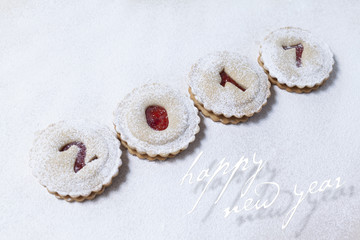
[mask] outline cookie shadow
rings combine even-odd
[[[251,124],[253,123],[256,124],[262,120],[266,119],[269,115],[273,108],[273,107],[276,103],[276,96],[277,94],[274,86],[273,84],[270,88],[271,94],[269,98],[267,100],[267,104],[264,106],[263,107],[260,112],[256,113],[251,117],[249,118],[248,123]],[[247,124],[247,122],[243,123],[239,123],[242,124]]]
[[[177,155],[173,158],[170,158],[165,161],[167,162],[171,162],[179,160],[183,160],[187,158],[189,156],[193,154],[196,150],[196,149],[200,148],[201,144],[201,140],[205,137],[206,126],[204,122],[204,118],[205,118],[199,111],[200,123],[199,122],[200,131],[196,134],[194,142],[190,143],[187,149]],[[158,161],[156,162],[160,162],[162,161]]]
[[[338,63],[336,59],[336,57],[334,54],[334,63],[332,72],[330,74],[329,78],[325,81],[323,85],[322,85],[316,90],[313,92],[320,92],[325,91],[334,86],[334,82],[337,77],[338,67]]]
[[[95,201],[100,201],[104,198],[108,197],[110,194],[118,192],[119,189],[121,185],[125,182],[130,171],[129,168],[129,154],[126,148],[121,145],[120,150],[121,148],[122,153],[121,157],[122,163],[121,167],[119,168],[119,172],[117,176],[113,178],[112,184],[108,187],[105,190],[102,194],[94,198],[92,201],[97,202]]]

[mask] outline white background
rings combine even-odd
[[[0,239],[243,239],[360,239],[359,163],[360,73],[360,1],[231,1],[143,1],[139,0],[119,1],[18,1],[2,0],[0,4],[0,138],[1,154],[0,177]],[[35,132],[54,122],[79,118],[92,119],[112,127],[112,113],[119,101],[130,91],[148,81],[162,82],[187,93],[187,75],[193,63],[205,54],[219,50],[237,51],[256,62],[260,41],[274,29],[293,25],[308,30],[328,43],[334,53],[336,62],[330,79],[318,90],[309,94],[290,93],[273,86],[268,105],[245,124],[226,126],[202,117],[201,130],[195,142],[184,152],[172,160],[164,162],[151,162],[129,155],[125,149],[122,158],[124,163],[112,186],[94,200],[81,203],[68,203],[57,199],[43,188],[31,174],[28,164],[28,154],[33,142]],[[281,195],[275,205],[263,212],[261,217],[254,211],[223,217],[224,208],[234,203],[240,206],[244,201],[236,198],[246,177],[240,174],[238,181],[232,182],[218,205],[212,205],[223,184],[213,185],[206,193],[194,212],[187,214],[199,196],[202,184],[179,184],[181,179],[195,158],[202,150],[204,154],[194,169],[196,173],[216,164],[224,157],[233,164],[243,155],[251,158],[253,154],[267,162],[259,181],[275,181],[281,186]],[[295,206],[298,196],[288,201],[295,184],[304,192],[312,181],[320,181],[341,177],[343,188],[314,195],[306,199],[299,207],[288,227],[283,231],[281,227],[286,211]]]

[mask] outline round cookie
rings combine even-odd
[[[167,86],[159,84],[148,84],[136,89],[135,89],[120,102],[114,112],[114,124],[119,138],[124,146],[128,149],[130,153],[143,159],[154,160],[162,160],[173,157],[187,148],[189,144],[195,140],[195,134],[199,132],[199,124],[200,120],[197,109],[194,107],[192,102],[184,95],[174,90]]]
[[[277,86],[290,92],[307,93],[318,88],[328,79],[333,67],[334,62],[333,55],[328,45],[322,41],[317,39],[307,31],[297,28],[288,27],[279,29],[269,34],[260,45],[260,53],[258,61],[268,75],[270,81]]]
[[[271,85],[266,76],[259,66],[250,62],[247,58],[236,53],[222,52],[217,52],[208,55],[200,59],[193,66],[189,74],[189,91],[192,99],[200,111],[206,116],[215,121],[219,121],[225,124],[231,123],[234,124],[241,122],[245,122],[250,117],[261,110],[263,106],[267,103],[267,99],[270,95],[270,87]]]
[[[116,135],[107,128],[96,123],[81,121],[62,121],[51,125],[38,133],[30,153],[30,165],[33,174],[46,189],[58,198],[68,201],[82,201],[86,199],[92,199],[97,195],[101,194],[107,186],[111,185],[113,177],[117,176],[122,162],[120,158],[121,154],[120,143],[117,139]]]

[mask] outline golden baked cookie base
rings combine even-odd
[[[162,161],[167,159],[168,158],[172,158],[174,157],[182,151],[182,150],[177,151],[176,153],[172,153],[167,156],[164,157],[164,156],[157,155],[153,157],[148,155],[149,154],[142,154],[136,151],[136,149],[134,149],[128,146],[127,142],[121,139],[121,135],[118,133],[117,132],[117,136],[120,141],[125,148],[127,148],[127,149],[132,155],[136,156],[141,159],[146,159],[151,161],[158,160]]]
[[[90,200],[94,199],[97,195],[99,195],[103,193],[106,187],[109,187],[112,183],[113,179],[119,174],[117,174],[113,176],[110,182],[110,183],[103,185],[101,189],[99,191],[93,192],[88,196],[80,196],[76,198],[72,198],[72,197],[68,195],[64,196],[61,195],[56,192],[51,192],[47,189],[49,193],[54,194],[56,198],[66,200],[64,201],[71,202],[75,201],[78,202],[82,202],[85,200]]]
[[[264,67],[264,63],[261,60],[261,55],[259,55],[258,59],[257,59],[259,64],[263,69],[264,71],[268,76],[269,81],[273,84],[278,86],[280,88],[285,90],[289,92],[304,93],[308,93],[319,88],[328,78],[324,79],[320,84],[316,85],[313,87],[307,87],[301,88],[294,86],[295,87],[290,87],[285,84],[279,83],[276,78],[275,78],[270,75],[268,70]]]
[[[228,118],[223,115],[218,115],[209,110],[205,109],[203,105],[195,99],[194,95],[192,92],[190,86],[189,88],[190,98],[192,99],[196,107],[201,111],[203,115],[212,119],[212,120],[216,122],[220,122],[224,124],[237,124],[241,122],[245,122],[250,118],[246,116],[245,116],[241,118],[233,117]]]

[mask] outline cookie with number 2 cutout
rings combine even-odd
[[[112,179],[118,175],[122,162],[120,158],[121,154],[120,143],[117,139],[115,134],[107,127],[87,121],[78,121],[66,122],[62,121],[51,125],[37,134],[33,147],[30,152],[30,165],[33,174],[46,189],[58,198],[71,202],[76,201],[80,202],[86,199],[92,199],[97,195],[102,193],[106,187],[112,183]]]
[[[270,81],[277,86],[290,92],[295,92],[299,93],[310,92],[316,89],[324,83],[329,77],[333,69],[334,60],[333,55],[328,45],[315,37],[307,31],[297,28],[288,27],[279,29],[269,34],[260,45],[260,53],[258,61],[268,75]]]

